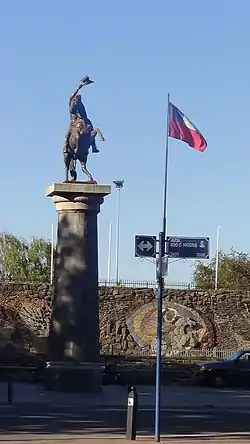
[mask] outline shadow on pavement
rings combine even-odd
[[[126,411],[121,409],[100,409],[94,408],[89,410],[80,406],[73,406],[65,407],[46,405],[30,405],[20,404],[17,406],[0,406],[0,435],[29,434],[54,434],[83,435],[91,433],[96,435],[99,434],[111,434],[124,435],[126,424]],[[250,410],[241,410],[209,409],[199,411],[185,408],[187,409],[177,409],[165,410],[161,412],[161,434],[195,434],[226,433],[230,434],[250,432],[250,423],[249,418]],[[138,412],[138,435],[154,435],[154,411],[145,409]]]
[[[15,384],[14,401],[11,405],[4,404],[7,398],[6,388],[4,385],[0,386],[0,392],[2,404],[0,402],[0,436],[20,434],[37,435],[62,434],[83,436],[90,433],[95,435],[116,434],[124,437],[126,425],[127,390],[115,387],[104,388],[101,395],[41,392],[41,387],[24,384]],[[179,387],[162,389],[161,434],[187,435],[194,434],[238,434],[249,433],[250,439],[250,391],[195,389]],[[138,390],[139,395],[138,434],[148,436],[154,435],[154,387],[149,388],[141,386]]]

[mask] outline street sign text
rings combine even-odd
[[[202,259],[209,259],[209,237],[197,238],[192,238],[176,237],[172,236],[172,237],[168,236],[166,239],[166,254],[171,258],[179,258]]]

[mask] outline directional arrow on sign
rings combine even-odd
[[[136,235],[135,238],[135,256],[138,257],[152,257],[150,258],[156,257],[156,236],[155,236]]]
[[[141,251],[148,251],[153,248],[153,245],[148,241],[141,241],[139,245],[137,246],[139,247]]]

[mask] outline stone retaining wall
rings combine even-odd
[[[166,290],[164,300],[163,323],[163,350],[185,350],[199,348],[210,349],[216,347],[224,349],[232,349],[244,347],[250,347],[250,296],[249,292],[217,291]],[[149,289],[100,287],[100,339],[101,349],[103,353],[136,354],[153,354],[155,350],[156,306],[155,290]],[[0,347],[12,346],[18,348],[40,348],[48,334],[49,328],[51,308],[51,289],[49,285],[43,284],[0,284]]]

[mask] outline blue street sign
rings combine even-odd
[[[192,238],[176,237],[172,236],[172,237],[168,236],[166,239],[166,254],[171,258],[208,259],[209,257],[209,237],[197,238]]]
[[[156,255],[156,236],[152,236],[136,235],[135,238],[135,256],[138,257],[155,257]]]

